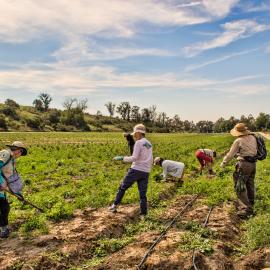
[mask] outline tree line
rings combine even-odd
[[[32,129],[39,130],[66,131],[88,131],[92,130],[99,131],[110,131],[109,127],[114,127],[114,130],[122,130],[127,131],[131,129],[134,124],[141,122],[147,125],[150,132],[187,132],[210,133],[218,133],[227,132],[234,127],[236,123],[241,122],[245,123],[250,130],[257,131],[270,130],[270,115],[265,113],[261,113],[256,117],[251,115],[246,116],[242,116],[238,119],[232,116],[228,119],[220,118],[215,122],[206,120],[195,122],[181,119],[177,114],[170,118],[166,112],[158,112],[156,104],[142,109],[136,105],[132,105],[127,101],[116,104],[110,101],[105,104],[109,116],[104,116],[99,110],[94,116],[86,113],[88,106],[88,99],[67,98],[63,103],[63,110],[50,108],[52,97],[46,93],[41,93],[33,102],[33,107],[29,106],[20,106],[15,100],[7,99],[0,107],[0,128],[3,130],[20,130],[20,126],[24,125]]]
[[[108,101],[105,105],[111,118],[114,117],[117,113],[122,120],[137,122],[142,122],[158,129],[162,129],[167,132],[188,132],[211,133],[218,133],[227,132],[231,130],[237,122],[242,122],[246,124],[250,130],[258,131],[259,130],[270,130],[270,115],[265,113],[260,113],[256,118],[250,114],[247,116],[243,115],[238,119],[232,116],[228,119],[220,118],[215,122],[206,120],[202,120],[195,123],[192,121],[185,120],[181,120],[180,116],[177,114],[170,118],[165,112],[157,112],[157,106],[153,105],[147,108],[141,108],[136,105],[132,106],[128,101],[122,102],[118,105]]]

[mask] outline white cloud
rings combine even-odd
[[[161,89],[183,91],[195,90],[198,91],[215,91],[232,93],[233,92],[239,95],[243,95],[260,93],[269,90],[269,86],[261,84],[252,84],[252,80],[255,80],[261,77],[265,77],[268,75],[259,75],[245,76],[224,80],[216,80],[188,75],[180,75],[173,73],[155,74],[151,74],[131,72],[120,72],[112,67],[106,66],[80,67],[68,66],[66,62],[60,63],[41,65],[35,64],[12,70],[4,71],[0,71],[0,81],[1,89],[20,89],[23,91],[38,93],[43,89],[47,92],[53,95],[74,96],[88,95],[93,92],[101,94],[112,93],[114,89],[142,89],[142,91],[155,90]]]
[[[263,2],[259,4],[257,4],[257,5],[252,2],[248,3],[246,3],[242,5],[241,6],[244,12],[261,12],[270,11],[270,3]]]
[[[13,42],[22,42],[52,34],[59,34],[62,36],[67,36],[74,35],[78,36],[85,35],[96,35],[120,37],[131,37],[137,32],[139,28],[138,24],[144,22],[159,26],[186,25],[200,23],[208,21],[209,17],[198,14],[188,9],[181,9],[163,1],[145,0],[128,1],[122,0],[115,0],[111,1],[103,0],[96,1],[88,0],[78,0],[74,1],[64,0],[60,0],[56,1],[52,0],[43,1],[39,0],[16,0],[18,1],[0,0],[0,41]]]
[[[222,17],[228,14],[233,7],[240,1],[238,0],[202,0],[202,2],[204,6],[210,14],[214,15],[212,16]]]
[[[224,30],[219,36],[211,40],[201,42],[188,46],[184,48],[184,52],[187,57],[193,57],[207,50],[216,48],[220,47],[224,47],[231,43],[241,39],[249,37],[257,33],[265,31],[270,29],[270,25],[260,24],[253,20],[239,20],[237,21],[228,22],[222,25],[222,27]]]
[[[93,61],[101,61],[121,59],[133,56],[174,56],[171,52],[165,50],[154,48],[137,48],[133,46],[128,47],[122,46],[118,46],[106,47],[102,44],[99,44],[93,41],[87,41],[80,39],[74,39],[69,41],[69,43],[58,50],[52,54],[57,60],[73,62],[74,63],[85,63]]]
[[[192,65],[188,65],[185,69],[185,71],[189,72],[192,71],[214,64],[225,61],[232,58],[239,56],[245,55],[253,52],[258,51],[259,48],[255,48],[255,49],[248,50],[240,52],[232,53],[218,58],[214,59],[201,63]]]

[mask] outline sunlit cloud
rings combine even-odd
[[[224,30],[219,36],[213,39],[206,41],[196,43],[191,45],[184,48],[184,52],[187,57],[193,57],[203,52],[204,51],[212,49],[226,46],[240,39],[247,38],[257,33],[265,31],[270,29],[270,25],[262,24],[257,23],[255,20],[238,20],[236,21],[228,22],[222,25],[222,27]]]

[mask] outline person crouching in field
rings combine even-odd
[[[129,170],[123,181],[120,185],[114,203],[108,208],[112,212],[116,212],[118,206],[121,202],[126,190],[132,186],[136,182],[137,182],[140,198],[140,215],[147,215],[147,191],[149,175],[152,166],[153,160],[152,149],[152,145],[145,137],[146,129],[143,124],[139,124],[134,127],[134,129],[132,134],[136,141],[134,146],[134,150],[132,156],[118,156],[113,159],[117,161],[132,162],[131,168]]]
[[[0,225],[1,231],[0,238],[6,238],[9,236],[8,219],[10,209],[9,205],[5,191],[7,189],[11,192],[16,194],[22,197],[22,182],[20,177],[17,172],[16,167],[16,160],[21,156],[27,155],[27,150],[21,142],[17,141],[10,145],[6,145],[10,148],[0,151],[0,167],[1,171],[0,178]]]
[[[164,160],[164,159],[160,157],[156,157],[154,160],[154,165],[157,165],[162,167],[163,169],[162,177],[164,181],[168,180],[172,180],[178,182],[178,183],[182,183],[182,179],[184,174],[184,170],[185,166],[184,163],[170,160]]]
[[[235,171],[233,175],[234,182],[234,186],[240,205],[237,214],[241,217],[245,218],[253,213],[253,209],[255,193],[254,180],[256,172],[256,160],[251,158],[257,156],[257,142],[255,136],[253,136],[246,126],[242,123],[238,123],[230,132],[232,136],[237,137],[237,138],[232,145],[229,152],[227,154],[220,165],[223,169],[236,155],[237,157],[237,161]],[[245,159],[249,156],[249,161]]]
[[[126,138],[128,146],[130,151],[130,155],[131,155],[133,154],[135,142],[133,137],[132,135],[128,133],[124,133],[124,137]]]
[[[199,170],[201,174],[203,170],[205,168],[209,169],[208,170],[209,175],[214,175],[213,169],[212,168],[214,161],[215,156],[216,158],[216,151],[209,149],[198,149],[195,154],[200,164],[200,167]]]

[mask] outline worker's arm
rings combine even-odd
[[[125,156],[123,159],[124,162],[133,162],[137,161],[140,155],[142,145],[141,145],[140,141],[136,141],[136,143],[135,143],[133,152],[132,156]]]
[[[164,180],[166,180],[166,179],[168,176],[168,166],[166,163],[165,165],[163,161],[162,166],[163,170],[163,174],[162,175]]]
[[[235,140],[230,149],[230,150],[226,155],[223,160],[221,164],[222,167],[227,165],[228,164],[230,160],[232,160],[237,153],[238,153],[239,149],[239,140]]]

